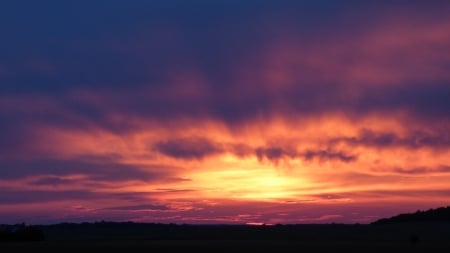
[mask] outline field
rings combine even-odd
[[[63,224],[40,227],[46,235],[46,240],[38,242],[4,242],[0,244],[1,252],[81,252],[86,250],[122,252],[128,250],[139,252],[178,252],[182,251],[197,252],[384,252],[436,252],[450,249],[450,223],[429,223],[382,225],[289,225],[267,226],[235,226],[219,225],[209,226],[117,223],[95,223],[93,224]]]
[[[384,252],[438,252],[450,249],[450,243],[446,243],[442,242],[438,243],[428,242],[413,244],[406,242],[392,242],[348,241],[324,241],[304,242],[286,241],[282,240],[272,241],[250,240],[163,240],[161,241],[88,241],[66,242],[42,242],[12,243],[1,246],[3,252],[81,252],[86,250],[122,252],[128,250],[135,252],[232,252]]]

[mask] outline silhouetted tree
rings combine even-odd
[[[450,222],[450,206],[446,207],[442,207],[435,209],[431,209],[424,211],[419,210],[414,213],[406,214],[402,214],[389,218],[381,219],[373,223],[376,224],[390,224],[394,223],[415,222]]]

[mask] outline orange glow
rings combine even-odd
[[[151,126],[151,131],[144,130],[124,135],[118,135],[108,132],[76,132],[59,129],[50,129],[42,132],[42,138],[51,144],[46,151],[59,158],[78,157],[85,155],[109,155],[115,163],[131,165],[144,172],[160,171],[159,167],[164,167],[170,178],[179,178],[180,180],[161,179],[150,184],[137,181],[124,181],[105,186],[99,191],[112,193],[129,192],[149,192],[149,197],[168,204],[173,200],[190,200],[195,199],[212,200],[217,199],[261,201],[279,203],[296,202],[305,200],[326,203],[338,199],[318,198],[313,196],[331,194],[351,194],[338,200],[343,201],[377,202],[382,198],[386,200],[396,196],[371,196],[365,193],[387,189],[394,191],[413,191],[446,189],[450,175],[438,169],[444,164],[450,164],[450,155],[448,150],[438,150],[423,148],[417,149],[397,144],[380,148],[369,143],[329,142],[336,138],[360,138],[361,130],[379,132],[386,129],[402,138],[407,138],[409,131],[400,123],[401,116],[389,118],[371,115],[356,122],[351,121],[338,115],[330,115],[319,119],[285,120],[278,118],[264,124],[256,122],[238,131],[230,131],[217,123],[207,122],[180,130]],[[189,136],[201,136],[216,145],[220,151],[200,158],[180,158],[161,153],[153,147],[154,143],[171,139],[183,138]],[[342,152],[357,157],[350,161],[341,160],[337,157],[307,157],[303,155],[310,150],[327,150],[331,153]],[[276,157],[258,157],[255,150],[262,147],[274,147],[281,148],[287,152]],[[245,145],[249,151],[240,153],[234,149],[236,144]],[[414,168],[429,168],[425,175],[414,173]],[[187,191],[165,191],[160,189],[182,189]],[[426,125],[417,125],[417,129],[426,129]],[[74,178],[86,177],[81,174],[70,176]]]

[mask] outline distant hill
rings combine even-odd
[[[414,213],[402,214],[388,218],[381,219],[374,222],[373,224],[393,224],[402,223],[425,222],[450,222],[450,206],[445,207],[441,207],[436,209],[430,209],[426,211],[422,211],[418,210],[418,211]]]

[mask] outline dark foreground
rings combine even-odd
[[[304,242],[287,241],[227,240],[212,241],[210,240],[166,240],[162,241],[88,241],[66,242],[42,242],[12,243],[0,246],[2,252],[74,252],[79,253],[84,251],[93,252],[124,252],[130,250],[133,252],[380,252],[384,253],[389,252],[447,252],[450,247],[450,243],[438,243],[424,242],[416,244],[411,244],[403,242],[378,242],[344,241],[340,242],[326,241]]]
[[[27,242],[0,242],[0,252],[63,252],[63,253],[88,251],[107,252],[121,252],[130,250],[138,252],[383,252],[449,252],[450,246],[450,223],[418,223],[371,225],[295,225],[261,226],[208,226],[114,223],[101,223],[88,224],[62,224],[50,226],[40,226],[45,235],[45,241]]]

